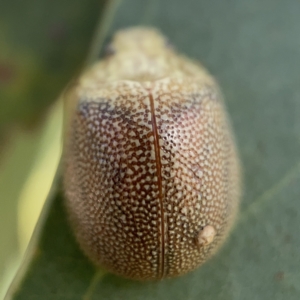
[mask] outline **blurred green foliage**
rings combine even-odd
[[[21,190],[33,166],[42,138],[44,122],[47,116],[48,107],[56,100],[68,81],[80,71],[87,57],[99,18],[102,13],[107,1],[102,0],[0,0],[0,7],[0,246],[0,299],[4,289],[3,275],[11,273],[9,269],[19,256],[19,246],[17,234],[18,213],[18,201]]]
[[[0,6],[0,140],[0,150],[3,145],[3,139],[8,136],[12,126],[19,125],[23,127],[32,125],[43,118],[46,108],[54,101],[70,79],[77,74],[82,66],[88,52],[98,19],[106,2],[105,0],[30,0],[26,1],[20,0],[2,0]]]

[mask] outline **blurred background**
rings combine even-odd
[[[26,248],[41,210],[50,188],[60,159],[61,149],[62,107],[59,95],[69,80],[79,72],[86,60],[96,28],[106,1],[92,0],[5,0],[0,2],[0,298],[1,300],[18,266]]]

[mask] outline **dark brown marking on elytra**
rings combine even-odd
[[[162,183],[162,174],[161,155],[159,142],[159,138],[156,120],[154,104],[154,100],[150,91],[149,96],[151,111],[151,118],[153,133],[154,141],[154,145],[156,161],[156,167],[158,182],[159,195],[160,207],[160,225],[159,231],[161,236],[160,239],[160,250],[159,263],[158,278],[162,279],[164,277],[165,261],[165,226],[164,213],[165,215],[164,208],[164,201],[165,201],[163,192]]]

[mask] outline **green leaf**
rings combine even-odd
[[[10,141],[1,155],[0,166],[0,239],[1,243],[0,252],[0,299],[3,299],[6,290],[17,269],[35,225],[50,188],[59,161],[61,149],[61,136],[60,131],[62,120],[62,115],[61,106],[56,106],[50,110],[50,116],[46,115],[44,123],[39,130],[30,131],[14,130],[10,137]]]
[[[71,77],[75,76],[82,66],[88,52],[97,22],[107,1],[91,0],[2,0],[0,4],[0,245],[0,299],[2,295],[13,268],[19,258],[20,246],[17,229],[18,221],[19,197],[28,176],[32,169],[41,143],[45,137],[41,137],[43,124],[47,118],[47,110],[56,99]]]
[[[223,90],[236,134],[244,169],[244,196],[236,225],[226,244],[219,253],[201,268],[183,277],[159,282],[142,283],[123,279],[107,273],[99,273],[80,252],[69,229],[61,192],[57,194],[47,216],[38,245],[32,244],[32,256],[21,284],[14,283],[10,291],[13,299],[173,299],[237,300],[270,299],[299,299],[300,295],[300,251],[299,185],[300,175],[300,87],[299,83],[300,29],[300,2],[296,0],[256,0],[246,1],[236,0],[228,1],[206,0],[202,1],[190,0],[183,1],[179,0],[149,1],[125,0],[118,10],[110,33],[121,27],[140,24],[159,27],[180,51],[201,61],[218,80]]]
[[[3,142],[12,126],[19,125],[27,127],[44,118],[44,112],[56,99],[71,77],[75,76],[82,66],[90,45],[98,19],[107,1],[91,0],[5,0],[1,2],[0,17],[0,140],[0,149],[3,147]]]

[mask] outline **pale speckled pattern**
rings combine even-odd
[[[167,48],[163,37],[153,29],[135,28],[118,32],[113,43],[116,53],[98,63],[80,79],[67,98],[67,102],[75,107],[69,119],[65,149],[65,163],[64,178],[68,212],[78,241],[90,259],[117,274],[138,280],[159,279],[181,275],[199,266],[212,255],[225,238],[232,224],[236,213],[240,189],[239,163],[227,116],[215,82],[200,65],[176,54],[172,49]],[[198,237],[204,227],[210,225],[217,231],[212,243],[202,246],[197,245]]]

